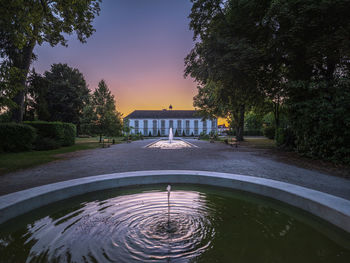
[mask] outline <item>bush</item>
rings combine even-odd
[[[43,137],[38,137],[36,141],[35,142],[35,146],[34,144],[35,150],[41,151],[46,150],[51,150],[59,148],[61,145],[55,140],[51,138]]]
[[[76,131],[76,127],[74,124],[70,123],[62,123],[64,130],[64,135],[62,143],[62,146],[70,146],[75,144]]]
[[[58,147],[63,146],[73,145],[75,142],[76,128],[74,124],[58,122],[33,121],[28,121],[24,123],[33,127],[37,130],[38,135],[35,144],[35,149],[39,150],[60,148]],[[53,139],[55,143],[52,142]]]
[[[294,85],[303,85],[306,91],[303,95],[305,99],[302,101],[288,101],[290,108],[290,113],[291,127],[295,133],[296,141],[296,150],[304,155],[314,158],[324,159],[338,163],[350,164],[350,79],[337,79],[333,82],[307,83],[298,83]]]
[[[275,137],[275,127],[273,126],[266,126],[268,127],[264,127],[263,132],[264,136],[270,139],[274,139]]]
[[[0,151],[9,152],[17,152],[21,151],[30,150],[35,139],[37,135],[36,131],[33,127],[21,124],[13,123],[0,123]]]
[[[282,148],[289,149],[287,150],[292,150],[294,147],[295,149],[295,139],[296,141],[295,135],[292,129],[288,128],[278,128],[276,132],[276,145]]]

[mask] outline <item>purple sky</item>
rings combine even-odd
[[[41,73],[50,69],[50,65],[54,63],[66,63],[72,67],[78,68],[84,75],[90,89],[95,89],[100,80],[104,79],[116,98],[118,110],[126,115],[135,109],[158,109],[167,108],[171,103],[175,109],[192,109],[192,99],[196,92],[195,83],[190,79],[183,79],[184,58],[193,46],[192,33],[188,27],[189,21],[188,17],[191,7],[190,0],[104,0],[102,3],[100,16],[95,19],[94,24],[96,31],[84,45],[77,40],[75,35],[69,36],[68,47],[57,46],[53,48],[48,45],[38,46],[35,51],[39,59],[33,63],[36,71]]]

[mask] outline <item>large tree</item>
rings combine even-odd
[[[96,15],[98,15],[100,10],[99,4],[101,0],[16,0],[12,1],[4,0],[0,0],[0,56],[3,60],[2,67],[10,68],[18,74],[16,78],[6,76],[6,80],[10,81],[5,92],[3,90],[1,95],[9,95],[13,96],[13,100],[18,106],[13,108],[12,113],[13,120],[19,122],[22,120],[24,107],[24,100],[26,92],[25,86],[28,72],[32,61],[35,56],[33,52],[35,46],[47,42],[52,46],[59,44],[66,46],[67,42],[65,35],[76,32],[78,39],[83,43],[94,31],[92,22]],[[15,91],[14,95],[9,91]]]
[[[101,80],[98,85],[98,88],[93,92],[92,97],[92,103],[93,109],[95,116],[94,122],[100,135],[100,142],[102,139],[102,135],[118,135],[120,132],[122,127],[121,120],[121,114],[116,110],[115,99],[104,80]]]
[[[199,84],[199,93],[194,100],[194,105],[205,111],[215,112],[220,116],[226,116],[230,115],[234,120],[235,125],[237,132],[237,140],[243,140],[244,118],[245,109],[249,107],[261,99],[262,95],[257,86],[256,73],[259,68],[259,62],[261,59],[262,53],[256,43],[261,42],[251,40],[257,38],[256,32],[258,27],[255,22],[263,16],[260,6],[253,1],[254,10],[258,11],[246,13],[244,12],[250,4],[237,6],[235,1],[207,0],[193,0],[190,27],[194,33],[194,38],[197,42],[195,46],[185,60],[185,76],[189,75],[195,79]],[[206,101],[216,102],[206,105],[201,100],[204,94],[211,99]]]
[[[80,117],[85,106],[89,100],[89,90],[85,81],[83,74],[77,69],[69,67],[67,64],[53,64],[50,71],[46,71],[44,74],[48,84],[47,91],[45,95],[49,116],[48,120],[53,121],[69,122],[78,125],[80,124]]]

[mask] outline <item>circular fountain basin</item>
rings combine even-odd
[[[346,262],[343,258],[349,258],[350,238],[346,231],[350,233],[350,201],[334,196],[298,186],[267,179],[231,174],[196,171],[145,171],[113,174],[83,178],[34,188],[0,197],[0,223],[4,223],[0,228],[0,262],[48,261],[73,262],[87,261],[120,262],[150,262],[212,262],[219,258],[223,262],[230,262],[234,255],[237,262],[295,262]],[[160,183],[170,183],[201,184],[201,188],[173,185],[170,202],[170,222],[168,225],[166,185],[144,189],[144,185],[152,186]],[[121,187],[134,186],[134,190],[121,191]],[[23,255],[15,260],[9,260],[11,255]],[[271,198],[287,204],[273,203]],[[299,208],[295,213],[290,205]],[[245,191],[238,195],[236,190]],[[212,186],[223,187],[215,190]],[[259,198],[251,196],[258,193]],[[303,210],[308,213],[305,217]]]
[[[249,194],[228,189],[194,185],[182,185],[174,184],[172,188],[168,204],[166,185],[157,185],[145,187],[112,189],[90,193],[55,203],[21,216],[0,226],[0,262],[6,262],[308,262],[348,262],[350,255],[350,235],[338,232],[329,225],[292,208]]]

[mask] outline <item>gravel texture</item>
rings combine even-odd
[[[204,141],[189,139],[187,141],[199,147],[168,150],[153,148],[143,148],[153,140],[135,141],[131,143],[113,145],[109,148],[101,148],[67,154],[65,159],[56,161],[33,168],[0,176],[0,195],[22,190],[46,184],[89,176],[130,171],[155,170],[197,170],[222,172],[267,178],[286,182],[332,194],[350,200],[350,179],[332,176],[277,161],[272,157],[260,154],[261,150],[244,147],[233,148],[222,143],[211,143]]]

